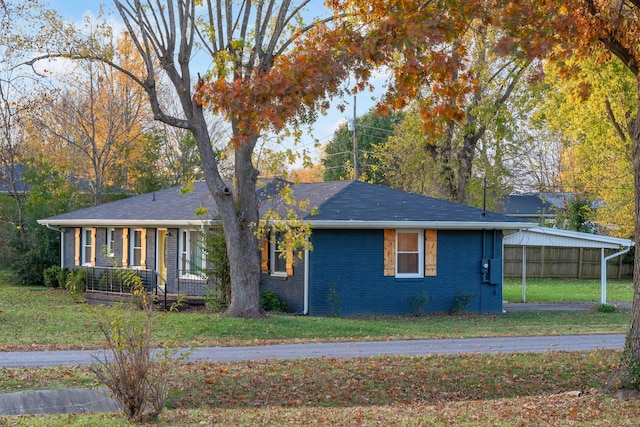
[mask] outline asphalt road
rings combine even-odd
[[[331,358],[364,357],[383,355],[414,355],[474,353],[511,352],[578,351],[597,349],[622,349],[625,341],[625,334],[606,334],[601,335],[583,335],[481,338],[381,341],[363,342],[341,342],[294,344],[236,347],[196,347],[185,360],[192,361],[198,360],[207,361],[232,361],[278,359]],[[0,367],[30,367],[76,365],[85,365],[95,363],[95,357],[104,358],[105,353],[96,349],[86,351],[40,351],[18,352],[0,352]]]

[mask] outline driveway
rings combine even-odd
[[[511,352],[578,351],[597,349],[620,349],[624,346],[625,334],[603,334],[601,335],[580,335],[478,338],[450,339],[371,341],[367,342],[333,342],[234,347],[203,347],[195,348],[186,360],[191,361],[199,360],[206,361],[233,361],[275,359],[365,357],[384,355],[414,355],[474,353]],[[95,357],[104,358],[104,352],[96,350],[84,351],[44,351],[22,352],[0,352],[0,367],[36,367],[66,365],[85,365],[95,363]]]

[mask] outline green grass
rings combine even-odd
[[[247,425],[356,425],[360,426],[417,425],[636,425],[640,399],[625,400],[594,392],[603,385],[620,352],[599,350],[591,352],[553,352],[529,354],[473,354],[409,357],[382,356],[369,358],[253,361],[226,363],[187,363],[178,365],[169,383],[170,392],[168,407],[155,425]],[[90,377],[83,366],[73,369],[56,367],[29,370],[13,368],[0,370],[0,391],[13,387],[7,379],[22,378],[25,386],[54,388],[84,386]],[[120,414],[72,414],[68,415],[0,417],[0,425],[49,426],[77,426],[128,425]],[[586,394],[578,397],[566,391],[584,390]]]
[[[579,398],[565,395],[565,391],[599,389],[619,359],[619,351],[578,352],[551,352],[536,354],[482,354],[371,358],[253,361],[226,363],[201,362],[178,364],[169,385],[171,391],[167,409],[155,425],[167,426],[214,425],[347,425],[370,426],[403,425],[636,425],[640,399],[625,400],[593,392]],[[153,337],[158,344],[168,341],[194,345],[258,345],[267,343],[315,341],[600,333],[625,332],[630,320],[630,310],[620,309],[612,313],[600,313],[595,310],[529,313],[434,315],[414,317],[326,318],[276,315],[263,320],[230,319],[206,312],[158,313],[158,329]],[[103,341],[90,306],[74,302],[65,290],[8,286],[5,276],[0,275],[0,350],[24,349],[100,347]],[[0,368],[0,393],[19,391],[93,386],[95,381],[87,366],[37,368]],[[0,417],[0,425],[35,426],[128,426],[121,414],[70,414],[45,416]],[[566,300],[579,302],[583,284],[573,283],[559,287],[575,290]],[[629,284],[620,287],[628,293]]]
[[[486,315],[471,314],[455,315],[433,315],[414,317],[382,317],[338,318],[274,315],[265,320],[232,319],[205,312],[174,312],[163,315],[158,313],[158,327],[153,338],[159,343],[171,341],[189,345],[258,345],[268,343],[314,341],[440,338],[457,337],[572,334],[625,332],[629,322],[629,310],[618,310],[613,313],[601,313],[591,310],[570,312],[518,313]],[[96,326],[95,315],[90,311],[96,307],[76,303],[65,290],[36,287],[14,287],[0,280],[0,350],[31,349],[93,348],[102,346],[104,339]]]
[[[600,303],[601,287],[600,280],[547,279],[536,279],[528,278],[526,284],[526,302],[591,302]],[[607,303],[626,302],[631,302],[633,298],[633,283],[631,279],[626,280],[608,279],[607,284]],[[522,302],[522,279],[505,279],[503,290],[503,299],[510,302]]]

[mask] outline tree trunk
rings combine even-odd
[[[640,389],[640,247],[640,132],[640,108],[630,128],[633,142],[632,157],[635,195],[634,199],[635,205],[635,244],[634,267],[634,291],[632,309],[632,317],[629,330],[626,339],[625,347],[619,364],[607,381],[606,388],[610,390],[621,389]],[[636,76],[637,84],[638,99],[640,102],[640,75]]]
[[[191,128],[199,148],[206,183],[216,203],[223,224],[231,277],[231,302],[225,314],[230,317],[259,318],[265,317],[265,313],[260,304],[259,292],[260,270],[261,260],[255,231],[259,221],[256,187],[258,172],[252,165],[252,153],[259,136],[254,136],[250,141],[236,149],[235,154],[236,181],[232,190],[221,178],[215,166],[215,159],[201,107],[196,106],[190,120]]]
[[[261,260],[257,238],[255,233],[259,222],[259,215],[256,188],[258,173],[252,162],[252,154],[258,139],[257,135],[251,138],[249,142],[237,148],[235,152],[235,179],[236,205],[235,210],[236,228],[234,233],[226,234],[227,250],[230,263],[231,283],[231,303],[225,314],[230,317],[260,318],[265,317],[265,313],[261,306],[259,296],[260,266]]]

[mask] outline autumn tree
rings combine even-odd
[[[454,52],[459,44],[468,45],[467,58],[460,57],[454,60],[463,62],[473,79],[473,90],[461,100],[457,101],[465,116],[459,120],[452,118],[444,121],[438,133],[424,132],[424,119],[416,121],[414,117],[403,126],[403,135],[392,137],[387,149],[380,147],[376,154],[383,159],[384,169],[390,184],[408,190],[412,187],[422,186],[421,193],[458,202],[473,204],[482,203],[483,182],[485,178],[500,188],[509,188],[508,161],[516,156],[520,142],[517,135],[517,122],[523,119],[518,116],[517,97],[523,98],[524,78],[529,68],[529,61],[516,55],[502,58],[496,56],[493,49],[500,36],[479,21],[474,21],[465,33],[453,40],[451,48]],[[414,113],[424,107],[420,104],[429,103],[432,87],[427,86],[413,109]],[[414,136],[408,137],[408,132],[416,132]],[[407,137],[414,143],[409,145]]]
[[[578,67],[570,67],[569,58],[582,58],[594,55],[600,63],[605,63],[614,57],[618,58],[635,81],[636,108],[626,117],[617,117],[618,124],[629,137],[631,148],[631,162],[633,166],[635,213],[635,245],[640,244],[640,111],[637,107],[637,101],[640,97],[640,2],[636,0],[622,0],[614,2],[606,2],[594,0],[569,0],[556,2],[505,1],[498,4],[502,11],[496,23],[509,31],[510,37],[506,42],[522,47],[529,55],[548,59],[563,68],[565,73],[574,74]],[[636,250],[634,262],[634,294],[631,323],[620,364],[610,379],[608,386],[612,388],[640,388],[640,378],[637,367],[640,363],[640,251]]]
[[[384,46],[391,46],[388,51],[384,50],[373,59],[379,62],[391,62],[391,54],[400,48],[405,59],[402,67],[394,66],[394,83],[388,97],[389,101],[401,106],[418,95],[415,88],[425,79],[430,80],[435,96],[433,102],[422,110],[426,131],[446,129],[447,120],[463,120],[466,116],[461,100],[474,90],[475,83],[459,58],[467,57],[467,49],[461,48],[452,53],[443,51],[442,46],[461,33],[474,18],[506,33],[496,45],[495,51],[505,56],[518,51],[530,60],[542,59],[552,61],[561,66],[565,74],[572,74],[577,70],[567,62],[569,58],[595,56],[603,63],[616,56],[635,80],[636,99],[640,99],[640,0],[623,0],[612,2],[596,0],[504,0],[492,2],[469,0],[418,1],[406,0],[390,0],[370,2],[365,6],[356,1],[330,1],[333,7],[356,13],[363,22],[378,30],[377,39]],[[640,376],[637,368],[640,364],[640,251],[636,251],[634,273],[634,297],[631,323],[620,365],[609,382],[611,387],[640,388]],[[627,129],[632,146],[632,155],[635,201],[635,242],[640,245],[640,109],[636,109],[622,124]],[[445,120],[435,120],[426,113],[430,112]],[[423,43],[428,39],[434,43]]]
[[[230,264],[232,299],[227,312],[229,316],[264,317],[259,300],[260,257],[256,234],[260,221],[256,196],[256,184],[259,173],[254,164],[254,151],[261,137],[268,133],[276,133],[286,126],[310,122],[326,106],[320,98],[338,91],[357,55],[352,55],[344,48],[354,34],[345,20],[328,27],[326,23],[335,19],[309,21],[306,9],[314,5],[309,1],[225,1],[169,0],[156,2],[135,0],[115,0],[114,4],[145,63],[144,72],[140,74],[116,64],[111,64],[134,80],[146,91],[155,119],[172,126],[191,131],[198,146],[203,174],[216,205],[223,225]],[[205,117],[205,109],[209,109],[225,117],[230,125],[234,167],[233,186],[223,179]],[[180,114],[172,114],[164,107],[157,87],[163,78],[172,86],[181,108]],[[195,64],[197,59],[214,65],[207,73]],[[95,55],[110,63],[104,55]]]
[[[57,96],[52,98],[46,108],[37,112],[34,117],[42,130],[50,156],[56,158],[64,170],[90,183],[95,204],[100,204],[106,187],[112,184],[125,189],[131,164],[143,153],[143,147],[150,117],[147,99],[143,90],[117,71],[100,61],[86,60],[79,62],[81,67],[73,73],[59,77],[64,85]],[[118,43],[113,61],[122,67],[139,70],[142,64],[127,35],[123,34]]]

